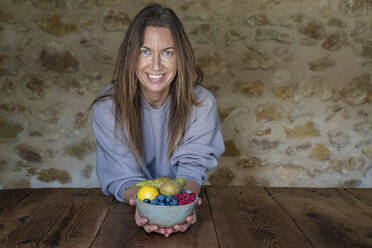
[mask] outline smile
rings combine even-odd
[[[154,74],[146,73],[149,79],[154,82],[158,82],[162,80],[164,78],[166,74]]]

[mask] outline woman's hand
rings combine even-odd
[[[197,217],[195,209],[194,208],[192,216],[186,216],[186,223],[184,224],[180,224],[176,225],[173,227],[169,228],[165,228],[165,234],[163,234],[167,237],[173,233],[179,232],[183,232],[187,231],[191,224],[193,224],[197,221]],[[199,197],[197,204],[197,206],[200,206],[202,203],[201,199]]]
[[[137,208],[136,207],[135,220],[137,225],[144,228],[144,230],[148,233],[154,232],[159,233],[165,236],[165,237],[169,237],[172,233],[180,232],[184,232],[187,231],[191,224],[194,224],[197,220],[196,212],[194,208],[193,215],[186,217],[186,223],[184,224],[179,224],[169,228],[161,227],[160,227],[156,225],[147,224],[148,220],[140,215]],[[129,202],[132,207],[136,205],[135,201],[132,197]],[[200,206],[202,202],[200,198],[199,198],[196,206]]]
[[[165,234],[167,234],[165,228],[160,228],[156,225],[147,224],[148,220],[147,219],[142,217],[139,213],[137,207],[136,208],[135,216],[135,220],[136,224],[140,227],[143,227],[144,229],[147,233],[156,232],[165,235],[166,237],[170,236]],[[136,206],[136,204],[134,198],[132,198],[129,200],[129,204],[133,206]]]

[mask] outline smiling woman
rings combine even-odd
[[[136,75],[141,85],[141,91],[146,101],[154,108],[159,108],[165,101],[169,93],[170,84],[174,79],[177,73],[176,56],[173,39],[170,31],[168,28],[158,27],[146,27],[144,34],[144,39],[137,65],[136,71]]]
[[[184,189],[199,194],[201,185],[206,178],[206,171],[216,167],[218,158],[225,151],[214,97],[207,89],[201,86],[202,74],[198,66],[189,40],[180,21],[174,12],[157,4],[150,4],[140,11],[129,26],[118,53],[113,82],[106,86],[92,104],[93,108],[92,126],[97,139],[97,174],[103,193],[107,195],[114,195],[117,200],[135,205],[134,198],[139,189],[135,184],[143,180],[166,176],[173,178],[181,177],[188,179]],[[185,224],[164,228],[147,224],[148,219],[141,217],[136,210],[135,219],[137,225],[142,226],[146,232],[157,232],[167,236],[178,231],[186,231],[190,225],[196,222],[196,214],[187,217]]]

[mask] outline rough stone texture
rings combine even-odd
[[[38,163],[42,161],[42,157],[41,157],[40,153],[30,146],[30,145],[22,143],[23,144],[18,144],[15,148],[17,154],[23,159],[29,162],[38,162]]]
[[[245,69],[266,69],[273,68],[275,65],[274,61],[269,58],[262,53],[260,51],[253,47],[247,47],[248,51],[243,53],[244,64],[243,64],[242,68]]]
[[[202,23],[195,27],[196,28],[192,31],[190,33],[191,38],[196,42],[200,44],[206,44],[211,40],[215,39],[217,36],[219,31],[219,27],[217,25],[213,25],[206,23]]]
[[[372,2],[369,0],[341,0],[339,6],[340,9],[343,13],[351,15],[366,15],[372,13]]]
[[[320,135],[320,134],[319,130],[315,128],[314,124],[312,121],[308,121],[310,122],[307,122],[303,125],[299,125],[297,126],[285,128],[285,133],[286,131],[287,138],[296,138],[301,139],[305,138],[316,137]]]
[[[341,150],[343,149],[350,144],[350,136],[347,134],[345,134],[341,131],[332,131],[328,133],[328,137],[330,144],[330,145],[339,150]]]
[[[227,185],[231,184],[231,183],[236,176],[228,167],[221,167],[217,169],[208,177],[208,180],[211,185]]]
[[[76,128],[80,128],[84,127],[87,123],[88,120],[87,115],[83,114],[85,113],[79,112],[77,114],[76,112],[75,119],[74,127]]]
[[[243,169],[256,168],[261,166],[261,162],[260,158],[255,157],[251,157],[247,159],[243,159],[239,160],[237,164],[235,165],[239,168]]]
[[[282,86],[274,88],[273,91],[274,95],[279,98],[283,100],[290,99],[292,99],[294,95],[295,90],[298,88],[298,84],[290,84],[288,85]]]
[[[40,27],[46,31],[53,34],[60,35],[61,35],[69,33],[78,32],[79,30],[77,26],[78,25],[65,23],[62,20],[62,16],[53,13],[46,17],[47,18],[42,18],[39,22]]]
[[[81,172],[81,175],[88,179],[90,178],[94,168],[91,164],[87,164]]]
[[[73,72],[78,71],[79,67],[79,62],[75,56],[72,52],[67,50],[62,46],[54,42],[51,42],[47,44],[46,48],[44,48],[40,55],[40,60],[42,64],[42,65],[45,69],[53,71],[68,72]]]
[[[72,179],[68,171],[67,170],[53,168],[49,169],[44,169],[39,172],[38,175],[37,179],[43,182],[49,183],[50,182],[57,181],[62,184],[70,183],[72,180]]]
[[[44,97],[46,91],[48,86],[45,81],[45,80],[41,75],[33,74],[27,74],[23,76],[21,80],[20,80],[22,85],[23,83],[22,89],[27,97],[31,99],[40,99]]]
[[[26,110],[25,106],[24,106],[20,104],[0,104],[0,110],[2,110],[8,112],[14,112],[12,113],[19,112],[24,112]]]
[[[241,152],[239,148],[236,145],[233,140],[227,140],[229,141],[225,141],[225,151],[222,155],[222,156],[231,157],[240,156]]]
[[[15,123],[11,121],[5,120],[0,116],[0,143],[8,142],[12,140],[17,137],[17,135],[25,128],[19,124]]]
[[[309,66],[310,70],[315,71],[322,71],[326,69],[335,65],[335,60],[334,60],[329,56],[328,55],[320,59],[315,61],[309,62]]]
[[[264,84],[259,80],[258,80],[251,83],[236,83],[235,86],[234,92],[238,93],[239,94],[244,94],[248,96],[260,96],[263,94],[264,88]]]
[[[323,24],[322,24],[314,21],[309,23],[305,26],[300,28],[299,31],[310,38],[317,40],[321,40],[325,38],[326,36],[326,30]]]
[[[287,180],[287,178],[296,178],[297,181],[306,180],[307,180],[313,177],[313,174],[303,168],[303,167],[290,164],[283,164],[285,165],[281,165],[275,168],[275,173],[281,181],[282,180]],[[294,181],[295,185],[292,186],[300,186],[295,183]]]
[[[281,120],[282,118],[282,112],[278,109],[277,104],[273,103],[267,103],[269,104],[261,105],[256,109],[256,119],[259,121],[272,121]]]
[[[329,150],[325,145],[321,144],[316,144],[314,148],[312,150],[309,156],[310,158],[321,161],[325,161],[329,159]]]
[[[252,145],[258,147],[263,150],[272,149],[274,149],[278,147],[281,143],[280,141],[276,140],[270,141],[272,140],[262,139],[252,139]]]
[[[365,156],[369,159],[372,160],[372,146],[367,146],[369,147],[364,148],[362,151]]]
[[[82,140],[73,144],[68,145],[65,149],[65,153],[70,156],[78,158],[79,160],[83,160],[88,154],[93,152],[95,149],[95,142],[91,141],[87,139]]]
[[[357,106],[366,103],[370,103],[370,97],[372,94],[372,75],[370,74],[363,74],[354,78],[344,87],[340,93],[343,97],[344,101],[353,106]]]
[[[350,172],[350,171],[361,170],[365,164],[365,159],[361,157],[350,157],[350,158],[338,160],[330,160],[328,167],[325,169],[328,171],[332,171],[344,174]]]
[[[106,9],[103,13],[102,15],[101,22],[103,26],[106,31],[120,31],[125,30],[131,21],[131,19],[128,14],[129,13],[125,13],[120,10],[116,9]]]
[[[204,73],[203,85],[209,88],[216,99],[226,150],[216,170],[206,171],[209,177],[213,172],[216,184],[294,187],[372,187],[371,151],[372,139],[372,28],[372,0],[321,0],[313,1],[297,0],[228,0],[179,1],[159,0],[177,13],[194,48],[195,58]],[[95,174],[94,135],[91,128],[88,107],[99,92],[112,78],[118,49],[130,22],[138,10],[151,1],[91,0],[0,0],[0,188],[65,186],[70,187],[98,187],[99,183]],[[29,162],[36,158],[40,156],[42,162]],[[20,144],[26,146],[21,149],[15,149]]]

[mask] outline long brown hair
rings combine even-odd
[[[197,64],[191,44],[185,32],[181,22],[172,9],[164,7],[158,4],[152,3],[143,8],[135,17],[128,28],[119,50],[114,73],[113,103],[115,108],[115,124],[114,131],[118,127],[122,130],[127,130],[128,144],[140,165],[142,163],[143,147],[143,139],[141,109],[141,93],[138,79],[135,73],[139,55],[140,49],[143,43],[145,28],[150,26],[155,27],[165,27],[170,29],[175,46],[177,65],[177,74],[170,86],[171,103],[170,106],[168,126],[168,155],[170,159],[180,140],[188,118],[191,113],[193,104],[200,105],[196,101],[193,94],[194,86],[201,83],[203,77],[202,73]],[[93,105],[107,95],[94,99]]]

